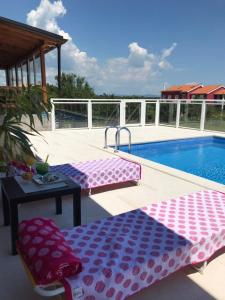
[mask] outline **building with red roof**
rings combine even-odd
[[[190,99],[190,93],[203,86],[199,84],[186,84],[177,86],[179,85],[172,86],[165,90],[161,91],[161,97],[165,99]]]
[[[215,99],[215,95],[216,93],[224,90],[224,86],[220,85],[206,85],[208,86],[199,87],[199,88],[195,90],[190,93],[191,99],[211,99],[209,100]]]
[[[215,92],[214,93],[214,99],[219,99],[220,100],[225,99],[225,88],[223,87],[221,88]]]
[[[204,86],[200,84],[184,84],[186,85],[172,86],[170,87],[165,90],[161,91],[161,97],[164,99],[210,99],[208,100],[217,99],[225,99],[225,87],[222,85],[210,85]]]

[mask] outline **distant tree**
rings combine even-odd
[[[61,94],[60,96],[64,98],[94,98],[95,96],[94,90],[89,84],[84,77],[82,77],[72,73],[66,74],[67,73],[62,73],[61,82]]]
[[[90,85],[85,78],[80,76],[73,73],[62,73],[61,80],[61,91],[60,96],[57,86],[52,84],[48,84],[47,87],[47,93],[49,98],[86,98],[93,99],[91,98],[110,99],[138,99],[153,98],[157,98],[159,97],[148,96],[132,95],[126,96],[128,95],[120,95],[110,94],[104,93],[99,95],[95,94],[94,90]],[[57,80],[57,75],[55,79]]]
[[[156,99],[160,98],[156,96],[151,96],[135,95],[118,95],[103,93],[104,94],[96,95],[96,98],[105,99],[150,99],[148,98],[152,99]]]
[[[117,99],[117,97],[113,94],[108,94],[104,93],[100,95],[96,95],[96,98],[103,99]]]
[[[51,98],[58,98],[56,97],[65,98],[95,98],[96,96],[93,89],[86,80],[85,77],[82,77],[72,73],[65,74],[67,73],[62,73],[61,80],[61,91],[59,95],[58,87],[56,85],[50,84],[47,85],[47,89],[48,97]],[[55,78],[57,81],[57,76]]]
[[[59,88],[55,85],[51,84],[47,84],[47,93],[48,99],[54,98],[58,98],[60,97],[58,89]]]

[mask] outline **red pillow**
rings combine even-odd
[[[30,220],[22,221],[19,226],[19,237],[17,245],[20,252],[24,260],[33,276],[36,283],[39,284],[48,284],[56,281],[60,281],[67,277],[74,275],[82,271],[82,267],[80,259],[75,256],[71,248],[58,228],[52,220],[43,218],[35,218]]]

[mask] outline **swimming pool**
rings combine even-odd
[[[209,137],[205,137],[195,138],[176,140],[156,142],[133,144],[131,148],[131,154],[171,167],[189,173],[220,183],[225,184],[225,138],[211,136]],[[120,151],[129,152],[127,145],[120,147]]]

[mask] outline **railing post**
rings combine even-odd
[[[179,128],[180,120],[180,113],[181,101],[179,100],[177,100],[177,105],[176,120],[176,128]]]
[[[52,104],[51,111],[51,128],[53,132],[55,129],[55,105],[52,100],[51,98],[50,102],[51,100],[51,106]]]
[[[155,126],[158,126],[159,124],[160,109],[160,103],[158,99],[156,102],[155,118]]]
[[[124,126],[126,122],[126,103],[125,101],[121,99],[120,102],[120,126]]]
[[[88,100],[88,129],[92,129],[92,104],[91,100]]]
[[[143,98],[143,100],[141,100],[141,126],[145,126],[146,120],[146,102]]]
[[[205,125],[206,109],[206,101],[204,100],[202,100],[201,114],[200,125],[200,130],[203,131],[204,131]]]

